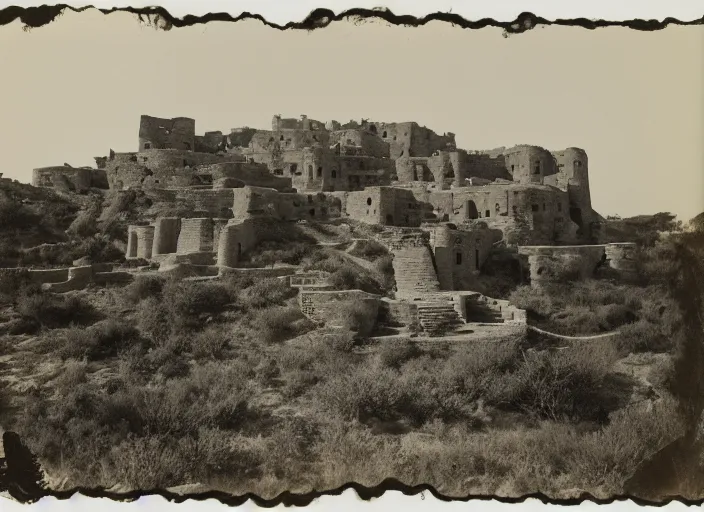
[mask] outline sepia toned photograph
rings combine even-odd
[[[392,480],[403,486],[428,486],[446,498],[517,498],[538,494],[553,500],[634,498],[649,501],[704,499],[704,27],[675,25],[648,32],[629,28],[540,25],[517,35],[494,25],[472,30],[437,20],[416,27],[352,16],[313,30],[273,28],[256,19],[175,27],[161,18],[90,10],[65,12],[49,25],[31,28],[18,20],[0,28],[0,140],[0,432],[0,489],[13,497],[90,490],[114,497],[131,493],[255,495],[264,499],[333,491],[351,483],[371,488]]]

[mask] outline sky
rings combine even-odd
[[[625,216],[670,211],[686,221],[704,209],[704,26],[671,26],[659,32],[642,32],[621,28],[544,27],[505,38],[500,29],[466,30],[435,21],[423,27],[397,27],[377,22],[340,22],[313,32],[271,29],[257,21],[217,23],[160,32],[141,24],[129,13],[68,12],[50,25],[24,32],[19,22],[0,28],[0,173],[29,183],[33,168],[68,163],[74,166],[94,165],[93,157],[107,155],[109,151],[137,151],[139,115],[195,118],[197,133],[247,126],[270,130],[272,116],[297,117],[302,114],[319,121],[367,118],[386,122],[415,121],[440,133],[455,132],[459,148],[482,149],[533,143],[554,151],[575,145],[588,151],[592,205],[600,214]]]

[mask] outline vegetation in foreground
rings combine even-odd
[[[447,495],[488,494],[513,496],[539,491],[560,498],[583,490],[604,498],[622,492],[626,481],[658,450],[683,434],[674,363],[683,343],[681,315],[667,282],[677,283],[678,268],[666,240],[644,255],[640,282],[627,286],[601,279],[574,284],[541,295],[517,288],[511,296],[538,321],[566,333],[590,333],[618,328],[623,334],[616,340],[602,340],[543,351],[521,337],[449,348],[408,343],[374,346],[357,332],[366,332],[375,320],[351,309],[347,330],[330,332],[313,324],[300,313],[295,292],[279,280],[233,277],[211,282],[178,281],[155,274],[142,276],[126,288],[96,288],[58,296],[6,279],[1,284],[5,335],[3,343],[3,427],[19,432],[38,455],[54,487],[82,486],[127,489],[166,488],[192,482],[234,493],[253,492],[269,498],[281,492],[334,488],[351,481],[373,486],[390,475],[410,485],[427,483]],[[310,264],[336,271],[349,260],[308,255]],[[386,257],[375,248],[359,246],[355,257],[375,261]],[[640,365],[636,376],[618,369],[635,358]],[[638,398],[638,393],[649,386],[657,398]]]

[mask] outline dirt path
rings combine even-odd
[[[548,336],[559,339],[568,340],[573,340],[577,341],[584,340],[584,341],[604,338],[615,336],[621,333],[617,330],[616,330],[596,335],[584,336],[571,336],[554,333],[549,332],[533,326],[528,325],[528,329],[533,331]]]

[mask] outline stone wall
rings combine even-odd
[[[197,167],[195,173],[201,177],[208,177],[211,183],[224,178],[234,179],[239,181],[244,185],[272,188],[281,191],[290,191],[292,187],[292,182],[291,177],[276,176],[271,173],[266,165],[262,164],[243,162],[222,162],[211,164],[205,164]]]
[[[162,217],[155,220],[154,227],[155,225],[152,256],[177,252],[177,249],[181,227],[181,219],[176,217],[166,218]]]
[[[101,171],[88,168],[75,168],[64,165],[65,166],[56,166],[33,169],[32,185],[36,187],[46,187],[55,188],[59,190],[81,192],[86,191],[93,186],[94,180],[97,184],[102,184],[97,173],[101,173]],[[92,176],[96,174],[95,180]]]
[[[415,199],[412,191],[406,189],[390,187],[369,187],[362,191],[354,191],[348,193],[344,202],[344,208],[345,216],[366,223],[390,226],[402,226],[415,227],[420,226],[422,207]]]
[[[195,147],[195,120],[189,118],[181,117],[170,119],[166,119],[158,118],[146,115],[142,115],[140,119],[139,136],[139,152],[148,149],[173,149],[193,151]]]
[[[354,146],[360,148],[363,154],[373,157],[389,158],[390,155],[389,144],[378,136],[362,129],[348,129],[335,131],[330,134],[330,145],[338,143],[342,146]]]
[[[480,228],[468,231],[453,228],[447,225],[430,228],[430,244],[433,249],[438,279],[442,290],[461,290],[469,288],[489,255],[494,244],[502,239],[502,231]]]
[[[334,327],[340,327],[344,325],[346,318],[349,313],[349,308],[343,305],[350,304],[365,304],[370,306],[372,319],[375,323],[380,303],[380,297],[360,290],[328,291],[313,291],[302,289],[299,294],[299,303],[302,313],[312,321]]]
[[[149,260],[152,256],[154,234],[155,228],[154,226],[128,226],[128,242],[126,254],[126,258],[136,258]]]
[[[636,275],[637,269],[637,264],[636,257],[637,247],[635,243],[626,242],[622,243],[610,243],[605,245],[605,255],[610,267],[615,270],[624,277],[632,277]]]
[[[527,256],[530,269],[531,286],[539,286],[552,282],[561,282],[579,280],[593,276],[598,265],[606,259],[605,245],[584,245],[582,246],[523,246],[518,248],[519,254]]]
[[[177,191],[175,199],[179,201],[185,202],[191,206],[191,213],[188,217],[223,217],[228,218],[232,216],[233,201],[235,196],[234,191],[240,189],[182,189]]]
[[[259,224],[256,219],[232,219],[226,225],[221,228],[218,242],[217,259],[217,265],[221,267],[236,267],[244,253],[254,247],[258,242],[257,236]]]
[[[504,151],[505,162],[507,169],[512,176],[514,182],[526,184],[530,183],[535,184],[542,184],[545,177],[558,173],[558,168],[554,156],[547,150],[541,147],[526,145],[518,145]]]

